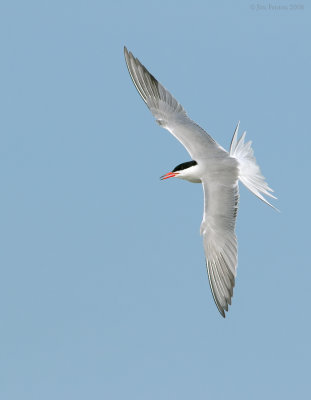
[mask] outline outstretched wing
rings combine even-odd
[[[156,119],[159,124],[173,134],[184,146],[194,160],[205,159],[209,157],[216,157],[227,156],[227,152],[222,148],[200,127],[188,117],[184,109],[177,101],[148,71],[133,54],[124,47],[124,53],[127,66],[131,77],[136,88],[144,101]]]
[[[222,316],[225,317],[225,312],[231,304],[235,282],[237,263],[237,239],[235,233],[235,224],[238,207],[239,195],[237,177],[222,183],[216,182],[212,180],[202,182],[204,193],[204,215],[201,227],[201,232],[203,236],[203,241],[210,287],[217,307]]]

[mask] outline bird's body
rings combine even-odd
[[[240,179],[245,185],[249,189],[262,200],[271,206],[269,202],[264,198],[263,194],[273,197],[272,191],[265,181],[255,160],[251,146],[251,142],[244,143],[245,132],[238,141],[237,138],[239,123],[234,133],[229,152],[216,143],[214,139],[188,117],[184,109],[168,91],[157,81],[139,61],[125,47],[124,54],[130,75],[139,93],[156,119],[160,126],[168,130],[182,143],[189,153],[192,159],[177,166],[171,171],[160,178],[165,179],[175,177],[195,183],[202,183],[204,194],[204,212],[200,231],[202,236],[210,285],[216,305],[220,313],[224,318],[232,299],[237,265],[237,241],[235,233],[235,222],[237,214],[239,197],[238,183]]]

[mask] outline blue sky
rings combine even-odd
[[[310,397],[309,371],[311,330],[309,304],[311,272],[307,251],[309,244],[310,152],[310,5],[306,2],[294,10],[288,1],[217,1],[171,2],[115,1],[30,1],[2,1],[0,7],[1,75],[0,161],[1,181],[0,263],[1,267],[0,292],[1,315],[0,344],[0,397],[7,400],[66,399],[165,399],[289,399]],[[181,145],[165,131],[156,125],[130,80],[123,57],[125,44],[175,96],[193,119],[201,125],[224,147],[228,149],[237,120],[253,144],[257,161],[279,200],[275,203],[282,213],[275,212],[242,187],[237,229],[239,244],[238,276],[232,306],[225,320],[218,313],[210,293],[199,229],[204,206],[201,186],[177,180],[160,181],[159,176],[190,158]],[[271,9],[273,5],[284,6],[282,10]]]

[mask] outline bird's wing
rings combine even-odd
[[[177,101],[148,71],[133,54],[124,47],[124,53],[127,66],[131,77],[136,88],[144,101],[156,119],[159,124],[173,134],[184,146],[194,160],[205,159],[211,156],[216,157],[227,156],[227,152],[215,142],[213,138],[206,133],[203,129],[190,119],[183,108]]]
[[[237,266],[237,239],[235,233],[235,223],[238,207],[239,195],[237,179],[235,177],[224,182],[218,182],[211,180],[202,182],[204,193],[204,214],[201,228],[201,232],[203,239],[206,262],[210,286],[217,307],[222,316],[225,317],[225,311],[228,311],[228,305],[231,305],[231,300],[235,283],[236,270]]]

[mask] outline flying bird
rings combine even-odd
[[[216,305],[220,313],[224,317],[233,296],[237,267],[237,240],[235,232],[235,224],[238,210],[239,194],[238,182],[240,181],[253,193],[271,207],[276,208],[265,199],[264,195],[277,199],[271,194],[272,190],[267,184],[256,161],[250,142],[245,143],[245,131],[238,140],[239,122],[237,125],[228,152],[222,147],[205,131],[197,124],[188,117],[186,112],[182,106],[133,55],[124,46],[124,54],[129,73],[137,90],[155,118],[158,124],[169,131],[175,138],[181,142],[191,156],[192,160],[180,164],[171,171],[161,177],[162,180],[174,177],[196,183],[202,183],[204,195],[204,212],[200,230],[203,240],[208,275],[211,291]]]

